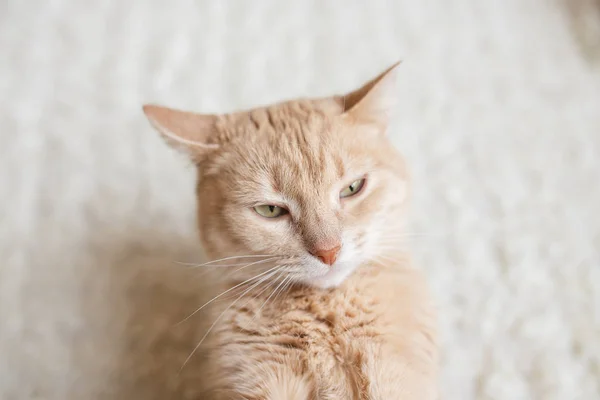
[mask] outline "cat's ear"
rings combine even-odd
[[[343,96],[344,114],[357,123],[375,124],[383,130],[388,126],[393,112],[398,102],[396,86],[397,76],[397,72],[400,62],[397,62],[373,79],[368,82],[358,89]]]
[[[172,109],[155,105],[143,105],[143,111],[152,125],[163,137],[171,146],[186,153],[195,161],[200,161],[206,153],[219,147],[213,140],[215,133],[216,116],[212,115],[205,115]]]

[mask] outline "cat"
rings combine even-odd
[[[143,109],[152,126],[173,146],[185,152],[197,167],[197,219],[202,246],[210,262],[202,267],[211,270],[210,286],[217,293],[202,308],[209,313],[205,336],[198,349],[206,363],[203,377],[204,399],[268,399],[273,400],[352,399],[379,400],[400,399],[437,400],[438,352],[435,311],[423,275],[412,267],[403,245],[403,224],[409,192],[409,179],[405,163],[386,135],[397,100],[396,85],[398,62],[358,89],[346,95],[287,101],[264,107],[222,115],[205,115],[146,104]]]

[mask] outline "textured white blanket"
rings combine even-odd
[[[401,101],[393,139],[412,165],[415,186],[411,242],[421,267],[427,272],[440,307],[444,350],[443,399],[586,399],[600,399],[600,79],[590,35],[600,20],[593,7],[585,12],[586,26],[576,24],[574,5],[586,0],[475,0],[305,1],[5,0],[0,3],[0,399],[149,399],[194,398],[194,362],[179,375],[179,367],[203,333],[194,328],[194,319],[174,325],[198,306],[196,290],[203,277],[199,271],[188,271],[172,262],[199,260],[194,223],[193,169],[163,144],[144,119],[139,106],[149,100],[187,109],[221,112],[296,96],[329,94],[350,89],[398,59],[404,59],[399,86]]]

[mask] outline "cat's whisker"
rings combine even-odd
[[[268,283],[252,298],[255,298],[261,294],[274,284],[272,283],[276,282],[277,276],[274,280],[270,280],[279,273],[282,273],[278,270],[275,271],[260,279],[260,281],[255,285],[251,285],[253,286],[249,289],[251,290],[246,290],[240,295],[242,296],[238,296],[238,299],[240,299],[247,294],[252,290],[257,287],[266,282]],[[247,302],[243,304],[245,305],[249,302]]]
[[[403,232],[405,233],[401,233],[399,236],[417,237],[424,236],[444,236],[445,234],[429,232]]]
[[[423,248],[423,246],[431,245],[427,242],[397,242],[399,243],[380,244],[376,247],[372,247],[371,250],[373,252],[385,253],[386,252],[405,252],[416,247]]]
[[[224,277],[228,278],[232,276],[238,272],[248,267],[265,263],[278,259],[280,257],[274,257],[263,260],[257,261],[252,263],[246,264],[238,268],[233,271],[228,272]]]
[[[372,258],[375,261],[377,261],[383,264],[393,263],[397,263],[399,261],[394,259],[393,258],[382,255],[379,255]]]
[[[263,272],[236,285],[230,288],[218,295],[214,297],[203,305],[197,309],[187,317],[181,321],[176,325],[178,325],[186,321],[207,306],[219,298],[239,287],[261,277],[274,270],[281,266],[277,265]]]
[[[389,255],[383,254],[379,254],[378,257],[392,261],[393,261],[397,262],[398,260]]]
[[[399,238],[387,237],[379,240],[376,245],[379,246],[385,246],[403,244],[407,243],[407,242],[415,240],[415,238],[397,237]]]
[[[291,278],[292,277],[289,276],[285,277],[282,283],[285,282],[281,287],[281,289],[277,292],[273,298],[272,302],[276,302],[277,298],[283,293],[288,284],[291,280]]]
[[[386,264],[387,262],[378,256],[374,256],[368,261],[379,263]]]
[[[293,284],[293,277],[289,276],[289,280],[288,281],[284,286],[281,291],[280,294],[285,292],[285,291],[290,289],[292,284]],[[273,301],[275,302],[277,298],[278,294],[274,299]]]
[[[234,264],[211,264],[203,266],[204,267],[234,267],[238,266],[237,267],[245,265],[245,263],[236,263]],[[198,267],[194,264],[189,264],[189,266],[194,267]],[[182,264],[185,265],[187,264]]]
[[[243,296],[256,287],[275,274],[278,271],[275,271],[266,277],[265,277],[258,282],[254,284],[244,292],[234,301],[217,317],[213,323],[209,328],[184,362],[179,372],[181,372],[186,365],[195,353],[212,330],[220,320],[226,312],[238,302]]]
[[[263,288],[245,303],[241,306],[244,307],[250,302],[257,299],[258,297],[268,289],[273,286],[274,282],[275,284],[277,280],[277,278],[276,278],[270,282]],[[281,272],[280,273],[282,272],[278,270],[277,272]],[[272,276],[274,275],[270,275],[269,278]]]
[[[287,265],[283,265],[281,264],[278,266],[282,267],[277,270],[280,274],[283,274],[290,275],[290,279],[290,283],[293,283],[294,278],[299,278],[296,276],[291,276],[288,270],[287,272],[285,269]],[[266,286],[263,290],[252,297],[248,302],[243,305],[246,305],[250,300],[255,299],[273,284],[277,282],[277,277],[272,283]],[[228,299],[232,297],[226,297],[223,299]],[[232,298],[236,295],[234,292]]]
[[[392,246],[378,246],[370,249],[370,251],[374,253],[381,254],[392,253],[400,251],[404,252],[408,249],[407,248],[401,245],[396,245]]]
[[[267,298],[263,304],[255,313],[254,319],[256,317],[264,307],[272,296],[274,295],[286,280],[289,279],[289,275],[288,277],[284,277],[283,279],[274,290]]]
[[[443,235],[428,235],[422,234],[424,235],[404,235],[392,236],[388,235],[381,238],[379,244],[392,243],[397,243],[397,241],[408,242],[406,241],[425,240],[436,240],[441,238],[448,237]]]
[[[246,264],[237,264],[236,266],[242,265],[242,267],[232,272],[231,271],[224,277],[229,277],[233,274],[247,267],[249,267],[255,265],[259,265],[263,263],[271,261],[277,257],[273,257],[271,258],[257,261],[252,263]],[[239,289],[243,290],[243,285],[237,285],[240,287],[234,287],[230,289],[233,289],[237,290]],[[234,290],[230,293],[234,296],[238,294]],[[222,298],[227,300],[227,297]],[[179,323],[184,322],[183,320]],[[202,272],[206,272],[206,269],[205,271]]]
[[[272,257],[277,258],[281,256],[273,255],[243,255],[241,256],[235,256],[227,257],[198,264],[199,263],[195,263],[183,262],[175,261],[175,263],[186,266],[197,267],[207,266],[210,265],[225,261],[236,259],[252,258],[265,257]]]
[[[394,231],[389,233],[393,234],[395,236],[444,236],[448,234],[445,232],[426,232],[406,231]]]
[[[229,275],[232,275],[250,266],[259,264],[267,262],[280,258],[281,257],[272,257],[267,259],[254,262],[243,266],[230,273]]]
[[[276,274],[278,273],[282,274],[281,268],[277,269],[279,270],[273,272],[273,273],[261,278],[260,282],[261,284],[272,277]],[[270,282],[269,284],[264,287],[266,288],[260,289],[262,290],[255,295],[254,294],[253,299],[254,299],[264,292],[267,289],[275,282]],[[230,297],[225,297],[221,299],[224,300],[230,299],[237,296],[239,294],[237,293],[231,292],[232,296]],[[246,290],[242,287],[239,288],[235,290]],[[244,306],[248,304],[252,299],[245,303],[244,302]],[[278,266],[282,267],[281,265]]]
[[[422,238],[417,238],[413,237],[411,238],[403,238],[389,239],[383,240],[378,243],[377,244],[375,248],[383,248],[383,249],[396,246],[404,246],[416,243],[417,241],[421,241],[424,239]]]
[[[372,251],[392,251],[398,249],[404,250],[407,243],[399,242],[401,243],[380,244],[371,248]]]
[[[407,248],[399,247],[392,247],[394,248],[375,249],[374,248],[373,253],[383,255],[388,255],[388,258],[390,254],[395,255],[406,253],[408,249]]]
[[[389,234],[382,237],[385,239],[389,238],[396,239],[412,238],[417,237],[424,237],[431,236],[433,235],[421,234],[393,234],[391,235]]]

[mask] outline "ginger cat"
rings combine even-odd
[[[202,309],[209,312],[205,335],[197,349],[206,363],[203,379],[204,399],[303,400],[351,399],[378,400],[402,399],[421,400],[437,399],[438,352],[436,342],[436,317],[422,275],[412,267],[403,247],[403,223],[409,188],[405,163],[386,137],[390,116],[395,104],[397,63],[359,89],[343,96],[289,101],[265,107],[223,115],[204,115],[151,105],[143,106],[148,119],[169,143],[185,151],[197,166],[198,223],[203,249],[212,261],[201,267],[212,270],[207,292],[215,291]]]

